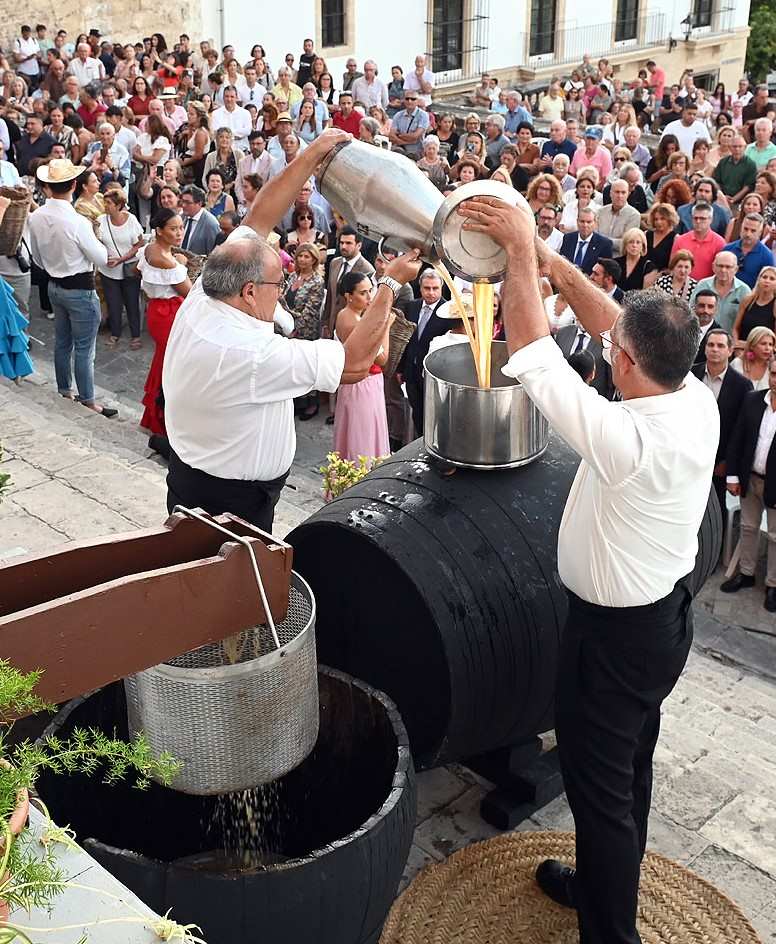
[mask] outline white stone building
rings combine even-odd
[[[263,45],[273,68],[281,64],[287,51],[299,57],[304,37],[311,36],[338,84],[348,56],[377,61],[381,76],[390,80],[390,67],[396,63],[409,70],[417,52],[428,52],[440,87],[452,91],[471,86],[482,70],[497,74],[503,82],[525,83],[569,71],[587,51],[595,58],[608,56],[617,73],[627,80],[651,57],[664,67],[669,81],[677,81],[685,67],[694,68],[698,85],[724,81],[731,92],[743,71],[748,33],[749,0],[490,0],[310,0],[289,0],[269,5],[251,0],[201,0],[203,34],[218,44],[233,43],[243,58],[257,41]]]

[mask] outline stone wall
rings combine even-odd
[[[4,50],[10,50],[23,22],[34,28],[37,23],[47,24],[49,40],[61,28],[68,29],[68,40],[73,42],[78,34],[97,27],[111,41],[136,42],[154,32],[161,32],[170,46],[175,42],[182,31],[188,33],[195,42],[199,40],[202,29],[202,17],[201,0],[174,0],[170,3],[159,0],[81,0],[29,0],[20,4],[14,0],[0,0],[0,44]]]

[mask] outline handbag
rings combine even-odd
[[[152,169],[148,163],[136,164],[137,169],[135,177],[135,192],[142,200],[150,200],[153,195],[153,186],[152,182],[155,175],[155,168],[153,168],[154,172],[152,175]]]
[[[138,279],[140,275],[136,258],[122,263],[122,277],[126,279]],[[105,220],[118,257],[122,255],[119,250],[116,242],[108,216],[106,213]]]

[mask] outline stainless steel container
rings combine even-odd
[[[549,425],[518,382],[505,376],[501,370],[508,360],[507,345],[502,340],[492,344],[491,389],[478,388],[473,356],[468,342],[441,348],[429,354],[424,361],[425,381],[424,442],[427,450],[433,455],[454,465],[485,470],[516,468],[540,457],[548,445]]]
[[[130,735],[144,732],[155,755],[167,750],[183,765],[171,787],[184,793],[210,795],[245,790],[277,779],[301,763],[317,743],[319,716],[315,638],[315,601],[309,586],[298,574],[292,573],[287,617],[271,629],[266,624],[246,630],[230,640],[203,646],[125,679]]]
[[[500,182],[478,181],[463,185],[445,198],[413,162],[402,155],[354,140],[338,146],[324,160],[316,178],[320,191],[333,208],[363,235],[399,251],[417,248],[425,260],[432,263],[443,261],[453,274],[472,280],[502,281],[506,265],[504,250],[486,235],[461,230],[464,219],[458,212],[459,203],[479,195],[494,196],[512,205],[527,204],[518,191]]]

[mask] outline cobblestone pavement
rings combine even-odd
[[[762,607],[762,585],[731,600],[717,592],[723,576],[717,571],[696,603],[696,643],[685,673],[664,708],[662,733],[656,756],[654,797],[649,846],[691,867],[737,900],[767,942],[776,942],[776,640],[760,633],[776,631],[776,622]],[[13,486],[0,508],[0,557],[44,551],[63,543],[159,523],[165,513],[164,465],[152,456],[137,425],[138,403],[151,350],[108,352],[99,340],[96,376],[99,396],[122,410],[118,421],[109,421],[55,395],[50,347],[34,349],[39,371],[19,387],[0,380],[0,434],[5,452],[4,470],[13,476]],[[464,767],[452,766],[420,774],[418,824],[404,881],[426,864],[496,832],[479,817],[479,804],[489,785]],[[299,450],[277,516],[277,533],[282,536],[321,505],[319,466],[331,444],[331,430],[321,418],[298,426]],[[574,825],[562,796],[534,814],[520,829],[570,829]],[[34,317],[32,332],[44,341],[51,341],[51,324]]]

